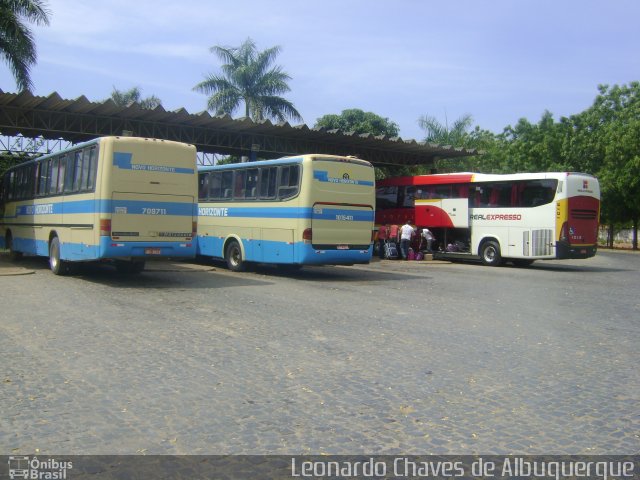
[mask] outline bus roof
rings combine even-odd
[[[299,164],[303,162],[305,158],[311,158],[315,160],[336,160],[364,165],[372,167],[372,165],[368,161],[351,157],[323,154],[308,154],[304,155],[285,157],[272,160],[264,160],[249,162],[209,166],[199,167],[198,172],[204,172],[214,170],[221,170],[234,169],[242,167],[249,168],[254,168],[264,166],[275,166],[287,164]]]
[[[502,174],[489,174],[465,172],[459,173],[431,174],[427,175],[407,176],[389,178],[377,181],[377,186],[399,186],[412,185],[465,183],[469,183],[491,181],[504,181],[527,180],[553,178],[564,178],[570,175],[581,176],[595,178],[592,175],[578,172],[548,172],[526,173]]]
[[[143,137],[123,136],[102,136],[84,142],[78,143],[61,150],[41,155],[15,165],[6,170],[8,171],[23,165],[61,155],[62,154],[96,144],[105,139],[111,138],[128,140],[126,139],[141,140],[148,140],[156,142],[169,143],[182,143],[170,140],[159,139]]]

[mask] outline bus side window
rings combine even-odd
[[[208,198],[213,200],[222,198],[222,189],[221,191],[222,183],[222,174],[218,172],[211,172],[208,174],[209,180],[209,189]]]
[[[37,193],[38,196],[46,196],[48,193],[49,177],[51,160],[45,160],[40,162],[40,170],[38,182]]]
[[[14,200],[15,198],[15,182],[16,174],[15,170],[12,170],[9,174],[7,178],[7,196],[8,200]]]
[[[464,199],[469,197],[469,185],[465,184],[459,184],[461,185],[454,186],[454,198],[459,198]]]
[[[14,188],[14,197],[17,201],[22,199],[22,185],[23,171],[21,168],[17,168],[15,173]]]
[[[245,186],[246,191],[245,192],[245,197],[253,199],[257,197],[258,172],[259,172],[257,168],[247,170],[247,174]]]
[[[398,187],[394,186],[381,186],[376,188],[376,205],[380,208],[396,208],[398,203]]]
[[[98,163],[98,153],[96,147],[91,147],[89,150],[89,162],[90,164],[86,186],[87,190],[94,190],[96,186],[97,171]]]
[[[39,176],[40,163],[35,163],[30,166],[29,179],[29,199],[35,199],[37,192],[37,183]]]
[[[73,192],[73,183],[75,176],[75,170],[77,162],[77,154],[80,152],[73,152],[66,157],[66,166],[64,184],[64,193],[69,193]]]
[[[209,198],[210,173],[199,173],[199,187],[198,200],[205,200]]]
[[[451,185],[436,185],[435,189],[434,196],[433,198],[442,199],[446,199],[451,198]]]
[[[522,194],[522,205],[526,207],[533,207],[547,204],[553,201],[557,187],[557,180],[534,180],[526,182],[524,190]]]
[[[222,194],[221,198],[226,199],[232,199],[233,175],[233,171],[226,171],[222,173],[221,186],[221,190]]]
[[[66,172],[67,156],[63,156],[59,159],[59,163],[58,165],[59,171],[58,173],[56,189],[55,188],[56,193],[63,193],[64,189],[65,175]]]
[[[400,206],[405,207],[413,207],[415,198],[415,190],[416,190],[414,186],[407,186],[400,190]]]
[[[82,151],[78,151],[73,155],[75,156],[74,163],[74,170],[73,183],[71,188],[73,192],[79,192],[81,188],[80,188],[83,169],[83,164],[84,156]]]
[[[264,167],[260,169],[260,176],[259,197],[262,199],[274,199],[276,195],[276,191],[277,175],[278,170],[277,167]]]
[[[57,192],[58,179],[59,167],[59,158],[53,158],[50,165],[51,170],[49,179],[48,190],[48,194],[55,195]]]
[[[234,190],[234,199],[245,199],[245,185],[247,173],[245,169],[235,171]]]
[[[297,165],[281,167],[280,181],[278,189],[278,198],[283,199],[290,198],[296,195],[298,192],[299,166]]]

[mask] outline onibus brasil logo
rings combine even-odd
[[[36,456],[32,457],[26,456],[8,456],[9,472],[9,477],[11,480],[16,479],[53,480],[64,480],[68,478],[67,471],[73,468],[72,461],[60,461],[53,458],[48,458],[45,460],[39,460]]]

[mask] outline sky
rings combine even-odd
[[[93,103],[107,99],[113,91],[140,87],[143,97],[156,95],[168,112],[182,108],[193,114],[206,110],[207,96],[192,89],[209,74],[220,72],[221,61],[209,49],[213,46],[238,47],[250,36],[260,51],[278,45],[282,49],[275,61],[291,78],[286,98],[292,102],[310,128],[324,114],[337,114],[351,107],[375,113],[398,124],[401,138],[423,140],[426,133],[419,127],[419,117],[429,115],[446,125],[469,113],[477,126],[498,133],[521,118],[537,123],[547,109],[557,119],[584,111],[594,102],[599,84],[626,84],[640,79],[640,3],[636,0],[450,0],[313,0],[229,0],[46,0],[50,12],[50,26],[32,26],[39,58],[31,73],[35,95],[47,96],[56,91],[64,100],[84,96]],[[18,91],[6,62],[0,62],[0,89],[7,93]],[[243,116],[243,110],[236,111],[233,118]]]

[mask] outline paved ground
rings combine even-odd
[[[0,272],[34,272],[30,275],[0,275],[0,366],[0,454],[187,454],[324,454],[472,454],[627,454],[640,452],[639,297],[640,255],[603,252],[588,261],[540,262],[528,269],[434,262],[375,262],[368,266],[311,268],[287,276],[267,267],[235,275],[218,265],[156,264],[140,276],[122,277],[106,266],[88,267],[75,277],[53,277],[43,260],[25,259],[18,267],[0,259]]]

